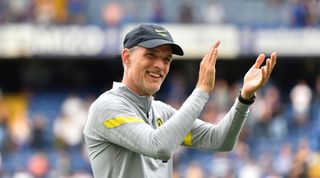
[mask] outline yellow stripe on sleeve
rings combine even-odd
[[[110,119],[104,122],[104,126],[106,126],[108,128],[113,128],[127,123],[134,122],[144,122],[144,120],[140,118],[134,117],[116,117],[111,119]]]
[[[192,132],[190,131],[186,136],[184,140],[184,144],[188,146],[192,146]]]

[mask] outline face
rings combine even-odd
[[[149,49],[141,47],[136,47],[132,49],[124,49],[122,54],[122,58],[124,63],[125,72],[124,74],[123,83],[127,86],[132,90],[142,96],[150,96],[157,92],[160,88],[163,82],[169,71],[170,65],[172,58],[172,50],[170,45],[162,45],[157,47]]]

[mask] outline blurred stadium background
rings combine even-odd
[[[208,122],[216,123],[226,113],[233,102],[241,85],[242,78],[259,53],[265,53],[268,57],[272,51],[278,51],[278,63],[267,86],[260,91],[238,141],[232,152],[226,153],[211,152],[182,148],[175,155],[174,178],[320,178],[320,24],[320,4],[319,0],[160,0],[119,0],[115,1],[99,0],[0,0],[0,154],[0,178],[91,178],[92,174],[82,136],[82,129],[85,122],[88,106],[100,94],[111,87],[113,81],[121,81],[122,67],[119,55],[122,45],[123,34],[135,24],[143,22],[160,23],[167,27],[179,44],[185,49],[186,55],[175,59],[172,65],[171,70],[161,90],[155,97],[173,105],[178,108],[193,89],[197,80],[199,62],[214,40],[219,39],[222,43],[217,64],[217,73],[216,86],[208,104],[201,115],[202,119]]]

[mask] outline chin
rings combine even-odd
[[[145,92],[149,94],[150,95],[152,95],[159,91],[161,87],[162,82],[151,82],[153,83],[149,82],[151,83],[145,83],[143,89],[144,87]]]
[[[146,91],[151,95],[152,95],[156,93],[158,90],[159,92],[160,87],[156,87],[154,88],[150,88]]]
[[[149,90],[148,92],[151,96],[152,95],[159,91],[159,89],[151,89],[153,90]]]

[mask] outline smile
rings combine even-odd
[[[148,71],[147,74],[148,74],[152,77],[156,78],[160,78],[163,76],[161,74],[154,72],[152,72]]]

